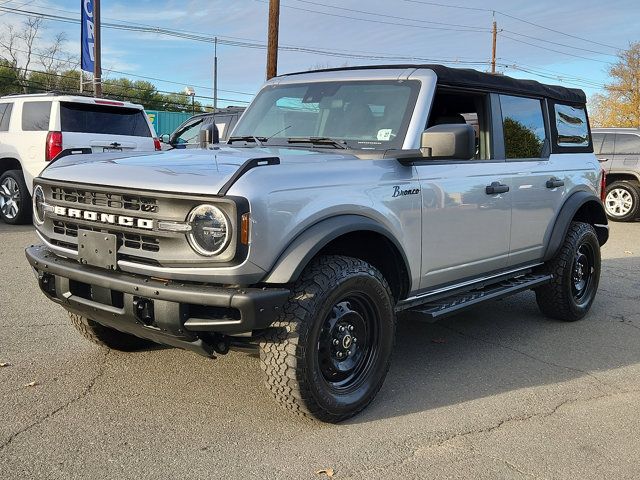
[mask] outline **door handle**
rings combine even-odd
[[[502,184],[501,183],[496,181],[497,182],[492,182],[491,185],[486,186],[485,189],[486,194],[491,195],[505,193],[509,191],[509,186]]]
[[[556,178],[557,177],[553,177],[547,181],[546,184],[546,188],[552,189],[564,186],[564,181]]]

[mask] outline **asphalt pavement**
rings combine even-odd
[[[328,425],[292,416],[278,407],[263,388],[258,360],[237,352],[212,361],[188,352],[165,348],[129,354],[106,350],[86,342],[71,326],[63,309],[44,298],[24,257],[23,248],[37,239],[32,228],[0,225],[0,363],[11,364],[0,368],[0,479],[226,478],[297,479],[328,478],[316,471],[332,468],[333,478],[378,479],[443,478],[499,479],[560,478],[565,479],[640,478],[640,222],[632,224],[611,224],[611,241],[604,247],[601,286],[591,313],[582,322],[564,323],[546,319],[538,312],[532,292],[485,304],[435,324],[404,321],[399,324],[395,355],[386,383],[370,407],[354,419],[339,425]]]

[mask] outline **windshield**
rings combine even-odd
[[[341,141],[349,148],[360,149],[380,149],[401,148],[419,89],[419,81],[363,81],[320,82],[316,83],[270,86],[261,91],[246,112],[233,133],[233,137],[254,137],[268,139],[268,144],[295,144],[297,140],[319,138]],[[331,143],[317,146],[331,147]]]

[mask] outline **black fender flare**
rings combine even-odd
[[[564,203],[557,217],[547,244],[543,260],[547,261],[554,257],[562,245],[568,231],[570,225],[580,210],[584,208],[584,214],[579,216],[581,221],[586,221],[594,226],[600,245],[604,245],[608,239],[609,233],[608,223],[605,210],[601,200],[595,194],[584,191],[579,191],[570,195]]]
[[[411,272],[405,252],[391,232],[385,227],[371,218],[359,215],[339,215],[324,219],[310,226],[295,238],[281,253],[267,276],[262,281],[267,283],[285,284],[297,280],[304,269],[320,250],[332,241],[345,234],[361,231],[368,231],[381,234],[394,245],[401,256],[407,273]]]

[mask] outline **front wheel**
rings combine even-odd
[[[343,256],[325,256],[313,261],[296,284],[283,313],[261,343],[261,366],[266,375],[266,385],[281,405],[290,410],[328,422],[335,423],[346,419],[358,413],[370,403],[381,387],[389,368],[395,337],[395,317],[392,294],[385,279],[378,270],[362,260]]]
[[[31,222],[31,207],[30,196],[21,170],[11,170],[4,173],[0,178],[0,217],[6,224],[25,224]]]
[[[598,288],[601,266],[600,247],[596,233],[592,225],[581,222],[572,222],[566,235],[564,243],[556,256],[545,265],[546,272],[554,276],[550,283],[536,289],[536,297],[539,308],[548,317],[565,321],[576,321],[585,316],[593,303]]]

